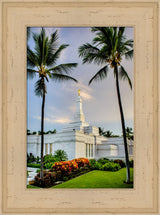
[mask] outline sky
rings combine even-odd
[[[86,122],[91,125],[103,128],[105,131],[109,130],[113,132],[113,134],[122,135],[122,130],[117,96],[116,91],[116,84],[112,69],[109,70],[107,78],[102,81],[94,82],[89,86],[88,85],[89,80],[91,79],[102,66],[98,66],[94,63],[90,64],[82,64],[82,58],[79,57],[78,48],[85,43],[91,43],[96,33],[91,32],[91,28],[83,27],[72,27],[54,28],[49,27],[44,29],[49,37],[57,28],[59,37],[59,45],[64,44],[70,44],[62,53],[56,64],[69,63],[78,63],[77,67],[73,69],[71,76],[77,79],[78,83],[71,81],[63,82],[56,82],[51,79],[47,85],[47,90],[45,108],[45,121],[44,130],[46,131],[55,129],[60,132],[70,122],[74,121],[74,114],[76,110],[76,101],[78,94],[78,89],[81,89],[81,94],[83,105],[83,113],[84,113]],[[27,80],[27,127],[31,132],[40,130],[41,120],[41,107],[42,99],[34,94],[34,88],[35,82],[39,79],[37,78]],[[133,128],[133,107],[134,103],[133,98],[133,93],[134,89],[131,90],[127,81],[120,80],[120,90],[126,126]],[[128,73],[133,85],[133,80],[134,60],[127,60],[123,59],[122,64]],[[134,31],[133,27],[125,27],[125,35],[127,39],[133,39]],[[31,49],[34,50],[34,42],[31,34],[28,43]],[[32,27],[31,32],[39,33],[42,28],[36,27]]]

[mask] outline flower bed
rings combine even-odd
[[[73,160],[71,161],[65,161],[55,162],[52,167],[53,170],[57,171],[61,171],[63,174],[71,172],[78,169],[79,168],[77,163]]]
[[[79,168],[82,167],[88,167],[89,165],[89,160],[86,158],[78,158],[71,160],[74,161],[77,163]]]
[[[64,161],[56,162],[53,164],[51,169],[47,171],[44,171],[44,179],[43,181],[40,177],[40,173],[39,172],[35,178],[34,185],[41,187],[50,187],[55,185],[57,181],[66,181],[70,179],[78,176],[88,172],[90,171],[89,164],[89,160],[85,158],[77,158],[79,159],[75,159],[68,161]]]
[[[98,161],[94,159],[89,160],[86,158],[78,158],[68,161],[60,161],[56,162],[50,166],[52,168],[47,171],[44,171],[44,178],[43,182],[40,177],[40,173],[39,172],[35,178],[34,185],[41,187],[50,187],[56,185],[57,182],[62,181],[60,182],[66,181],[72,178],[74,178],[88,172],[92,170],[114,171],[117,171],[122,168],[125,164],[122,160],[116,159],[118,160],[111,160],[104,158],[99,159]]]

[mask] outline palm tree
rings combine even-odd
[[[68,159],[67,153],[63,150],[58,149],[60,150],[55,151],[54,156],[56,159],[56,160],[60,161],[64,161]]]
[[[29,78],[33,78],[37,76],[38,76],[38,80],[35,84],[35,94],[38,96],[42,97],[41,119],[41,178],[43,181],[43,163],[44,141],[44,117],[45,97],[47,92],[46,83],[49,82],[49,79],[56,81],[67,81],[72,80],[76,82],[78,81],[72,77],[68,75],[71,70],[78,65],[76,64],[78,63],[69,63],[56,65],[56,63],[62,51],[68,47],[68,45],[67,44],[63,44],[59,46],[58,46],[57,42],[58,38],[58,32],[56,31],[52,34],[51,34],[50,38],[47,36],[44,28],[43,27],[40,33],[41,34],[34,33],[33,36],[34,43],[35,45],[34,50],[31,50],[28,45],[27,48],[27,74]]]
[[[129,140],[133,140],[134,138],[132,128],[128,127],[126,129],[126,136]]]
[[[109,130],[108,130],[104,132],[104,136],[107,137],[112,137],[113,132],[112,132]]]
[[[109,131],[111,130],[104,131],[104,128],[99,127],[99,135],[102,136],[107,137],[111,137],[113,133],[114,132]]]
[[[125,69],[122,65],[121,62],[123,58],[130,59],[132,59],[133,55],[133,40],[126,40],[124,33],[125,28],[123,27],[93,27],[91,31],[96,33],[96,37],[93,39],[92,44],[87,43],[79,47],[79,54],[83,59],[83,63],[91,63],[93,62],[97,64],[102,66],[99,71],[95,74],[89,82],[90,85],[94,79],[94,81],[101,80],[107,77],[107,74],[109,70],[109,67],[113,69],[113,73],[116,80],[116,86],[118,101],[120,112],[122,128],[124,143],[126,163],[127,174],[126,183],[130,183],[129,159],[128,155],[127,142],[125,128],[125,123],[122,105],[119,84],[119,78],[122,79],[127,79],[131,88],[132,88],[132,84],[130,79]]]
[[[31,34],[31,28],[29,27],[27,27],[27,43],[29,39]]]
[[[104,128],[99,127],[99,135],[102,136],[103,136],[105,132],[104,129]]]

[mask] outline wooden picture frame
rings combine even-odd
[[[159,132],[158,128],[159,120],[159,87],[160,81],[158,72],[160,72],[158,61],[159,51],[159,10],[160,6],[158,0],[135,1],[135,0],[112,1],[106,0],[82,0],[78,1],[74,0],[48,0],[50,1],[37,0],[33,1],[29,0],[2,0],[0,4],[2,13],[1,16],[1,47],[0,62],[1,70],[0,76],[1,84],[1,106],[0,104],[2,124],[0,124],[1,132],[1,154],[0,158],[1,182],[1,188],[2,192],[0,204],[1,214],[77,214],[124,214],[160,214],[159,197],[160,192],[159,188],[160,172],[158,164],[160,160],[159,141]],[[37,189],[26,189],[26,85],[26,26],[134,26],[134,126],[135,135],[134,158],[135,163],[134,174],[134,189]]]

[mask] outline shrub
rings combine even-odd
[[[104,164],[101,169],[105,171],[117,171],[122,168],[121,167],[118,163],[109,162],[105,164]]]
[[[89,161],[90,167],[91,169],[95,169],[96,160],[94,159],[90,159]]]
[[[54,157],[56,160],[57,161],[64,161],[68,160],[68,158],[67,154],[64,150],[60,150],[60,149],[56,151],[55,150]]]
[[[36,173],[39,173],[41,170],[42,169],[37,169]]]
[[[54,156],[50,154],[51,155],[45,155],[43,158],[44,160],[44,164],[49,163],[53,163],[57,161],[58,161]]]
[[[133,168],[134,164],[134,160],[130,160],[129,162],[129,166]]]
[[[96,162],[95,165],[95,169],[97,170],[101,170],[102,166],[102,163]]]
[[[123,168],[126,166],[124,161],[119,159],[117,159],[113,161],[115,162],[113,163],[116,163],[120,165],[122,169]]]
[[[89,165],[89,160],[86,158],[78,158],[71,160],[77,163],[79,168],[82,167],[90,166]]]
[[[54,163],[55,162],[50,162],[52,163],[48,163],[44,164],[45,168],[47,169],[51,169]]]
[[[36,163],[39,164],[41,160],[39,156],[38,155],[35,159]]]
[[[63,173],[67,173],[75,170],[78,169],[78,164],[73,160],[71,161],[65,161],[55,162],[52,166],[52,168],[56,171],[61,171]]]
[[[43,182],[42,179],[40,177],[40,171],[35,178],[34,184],[37,186],[42,187],[48,187],[52,186],[57,179],[57,173],[55,172],[44,171],[44,178]]]
[[[101,158],[97,160],[99,161],[98,162],[102,164],[103,165],[106,163],[110,162],[110,160],[106,158]]]
[[[61,171],[57,171],[56,174],[56,181],[58,181],[62,180],[62,172]]]
[[[27,163],[31,163],[36,161],[36,159],[32,153],[28,154],[27,152]]]

